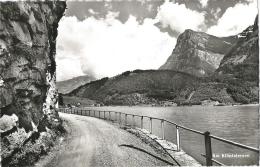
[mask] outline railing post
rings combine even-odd
[[[81,115],[83,115],[82,112],[82,108],[81,111]]]
[[[164,120],[161,120],[161,125],[162,137],[163,141],[165,139],[164,128]]]
[[[104,113],[104,121],[106,119],[105,116],[105,110]]]
[[[125,114],[125,125],[127,125],[127,114]]]
[[[111,112],[109,110],[109,119],[111,122]]]
[[[135,127],[135,118],[133,114],[132,117],[133,127]]]
[[[98,111],[99,113],[99,119],[100,117],[100,111]]]
[[[121,111],[119,114],[119,124],[121,124]]]
[[[177,151],[180,151],[180,139],[179,128],[176,124],[176,137],[177,147]]]
[[[143,129],[143,116],[141,116],[141,129]]]
[[[150,132],[152,135],[152,118],[150,118]]]
[[[211,166],[213,165],[212,160],[212,151],[211,142],[210,131],[209,133],[208,131],[204,133],[205,141],[205,146],[206,160],[206,166]]]

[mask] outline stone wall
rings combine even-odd
[[[66,3],[59,1],[50,1],[38,2],[0,2],[0,108],[1,116],[0,120],[1,142],[1,157],[3,166],[9,166],[10,161],[14,164],[14,157],[19,163],[19,159],[16,154],[23,152],[25,147],[34,147],[35,143],[41,144],[38,140],[43,138],[44,135],[50,135],[58,128],[60,128],[61,122],[54,107],[57,100],[57,91],[55,87],[56,67],[55,59],[56,49],[56,42],[58,22],[62,17],[66,7]],[[44,144],[38,147],[40,152],[47,151]]]

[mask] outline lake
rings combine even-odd
[[[124,106],[119,106],[115,107],[85,107],[93,110],[116,111],[125,113],[143,115],[166,119],[168,120],[202,132],[208,131],[213,135],[254,147],[258,147],[258,106],[194,106],[172,107],[150,107],[136,106],[132,107]],[[227,165],[257,165],[259,160],[256,153],[243,149],[212,139],[212,146],[213,158]],[[200,155],[205,154],[204,137],[201,135],[192,133],[185,130],[180,130],[181,148],[200,162],[205,164],[205,158]],[[169,124],[165,124],[165,134],[166,140],[176,143],[175,139],[176,137],[175,128]],[[153,133],[161,137],[160,122],[158,121],[153,121]],[[149,124],[148,119],[144,119],[144,128],[149,129]],[[140,118],[136,118],[134,122],[140,126]],[[237,154],[240,158],[235,157]],[[133,120],[129,118],[128,121]]]

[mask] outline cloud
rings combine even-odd
[[[199,0],[203,8],[205,8],[207,5],[209,0]]]
[[[250,25],[252,25],[257,14],[257,2],[252,0],[248,1],[251,3],[247,4],[240,4],[242,3],[237,4],[233,7],[229,7],[218,21],[217,23],[218,24],[213,26],[208,29],[207,33],[218,36],[228,36],[237,34],[241,32],[245,29]]]
[[[93,17],[89,17],[82,21],[78,21],[76,17],[63,17],[59,24],[57,42],[57,54],[56,58],[57,64],[57,79],[58,81],[67,79],[84,74],[92,75],[99,78],[107,76],[111,77],[128,70],[143,69],[157,69],[163,64],[171,53],[176,43],[176,39],[160,31],[154,24],[158,21],[153,19],[145,19],[143,24],[139,24],[134,16],[130,16],[128,20],[124,23],[123,23],[116,19],[119,13],[109,13],[105,19],[96,19]]]
[[[175,4],[171,2],[167,1],[159,7],[157,15],[157,19],[159,20],[163,27],[164,28],[168,27],[168,26],[174,31],[176,31],[180,33],[184,32],[185,29],[192,29],[196,31],[201,29],[199,27],[203,26],[205,18],[204,13],[200,13],[196,11],[189,9],[183,4]]]

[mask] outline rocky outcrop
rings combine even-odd
[[[254,25],[250,26],[237,36],[239,37],[239,38],[236,44],[234,44],[230,50],[224,57],[220,64],[220,66],[218,70],[217,69],[218,74],[224,74],[230,75],[234,78],[237,78],[250,81],[258,81],[259,71],[258,69],[259,65],[259,50],[258,21],[258,17],[256,17]]]
[[[1,135],[1,157],[3,166],[9,166],[11,161],[12,166],[25,156],[26,152],[23,148],[28,147],[39,149],[40,152],[46,150],[43,145],[34,148],[34,143],[39,142],[47,132],[52,133],[51,130],[59,127],[61,123],[57,113],[54,109],[56,101],[57,91],[55,86],[56,66],[55,60],[57,31],[58,23],[64,13],[66,6],[66,2],[54,1],[47,1],[43,2],[0,2],[0,87]],[[20,151],[20,157],[15,156]]]
[[[166,69],[180,71],[189,73],[200,77],[203,76],[208,76],[214,73],[217,68],[218,68],[221,61],[225,54],[234,43],[238,37],[235,36],[220,38],[201,32],[196,32],[192,30],[185,30],[185,32],[181,34],[178,38],[177,43],[171,55],[168,59],[165,64],[158,69]]]

